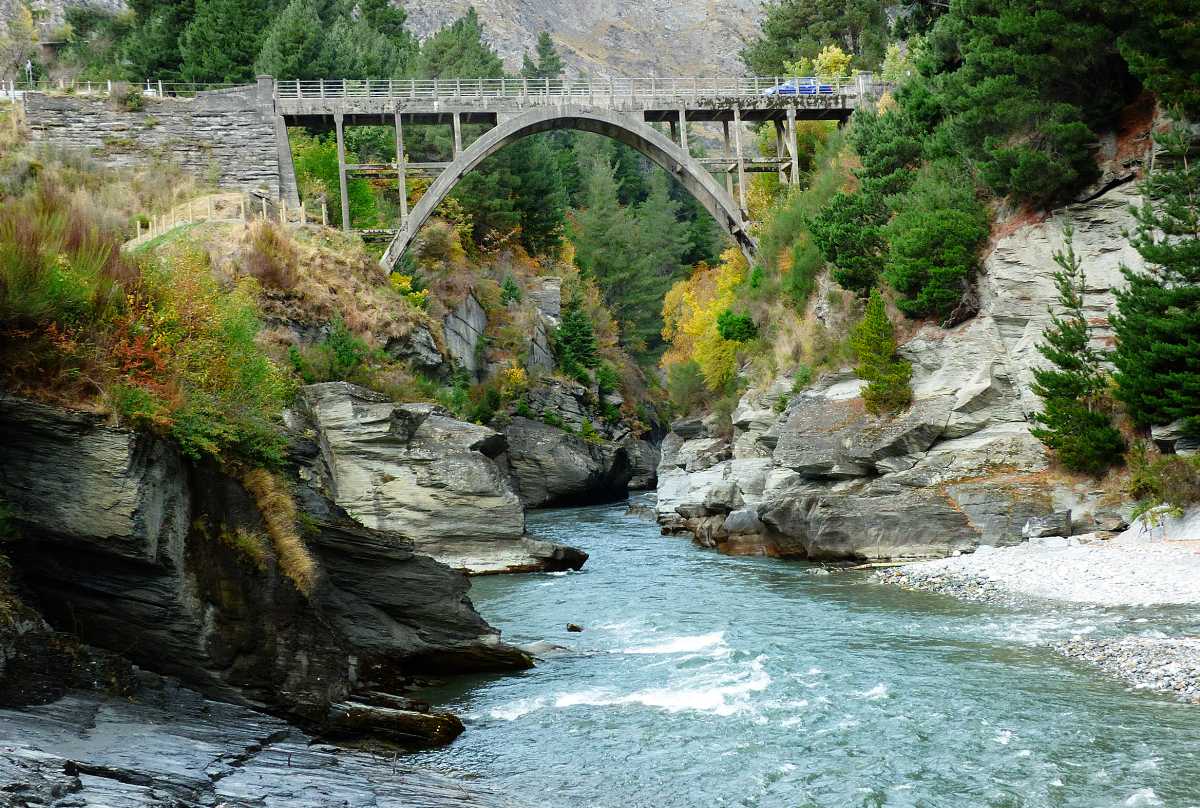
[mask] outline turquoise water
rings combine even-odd
[[[547,640],[568,647],[524,675],[470,679],[423,695],[464,715],[468,731],[450,747],[418,756],[418,761],[485,780],[534,805],[588,808],[695,806],[912,806],[953,808],[1039,806],[1200,806],[1200,708],[1127,688],[1052,653],[1044,643],[1078,633],[1153,629],[1161,614],[1071,608],[999,610],[874,584],[862,573],[817,574],[807,564],[721,556],[681,538],[662,537],[656,526],[612,506],[535,513],[530,518],[530,532],[585,548],[592,556],[581,573],[476,578],[471,595],[479,611],[513,642]],[[567,633],[568,621],[585,626],[583,634]],[[1176,612],[1169,620],[1191,622],[1195,615]]]

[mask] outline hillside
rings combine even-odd
[[[524,51],[533,49],[539,31],[549,31],[559,46],[571,73],[631,76],[656,75],[714,75],[745,72],[737,56],[746,39],[757,30],[761,4],[755,0],[653,0],[649,4],[620,0],[601,0],[587,5],[554,0],[412,0],[403,4],[408,13],[411,28],[423,40],[458,18],[471,6],[475,7],[488,32],[491,42],[510,70],[519,69]],[[63,22],[63,10],[73,0],[37,0],[29,5],[48,31]],[[90,0],[90,4],[110,8],[124,7],[122,0]],[[12,13],[9,0],[0,0],[0,20]],[[656,21],[651,27],[644,24],[648,19]]]
[[[538,31],[550,31],[572,73],[631,76],[660,75],[713,75],[745,72],[737,56],[745,40],[757,31],[760,3],[755,0],[652,0],[646,4],[625,0],[601,0],[584,4],[552,0],[412,0],[405,4],[412,29],[423,39],[463,14],[469,6],[475,6],[495,48],[511,70],[519,68],[524,50],[532,50]]]

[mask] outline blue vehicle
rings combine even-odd
[[[804,95],[833,94],[834,90],[833,85],[827,84],[820,84],[816,78],[797,78],[788,80],[778,85],[763,90],[761,94],[765,96],[781,96]]]

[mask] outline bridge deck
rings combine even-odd
[[[884,88],[865,73],[838,82],[798,77],[608,79],[596,80],[461,79],[417,80],[339,80],[283,81],[275,83],[275,110],[293,125],[326,125],[330,116],[341,115],[347,125],[388,125],[393,114],[400,113],[405,123],[449,123],[456,114],[461,123],[496,124],[500,116],[510,116],[535,108],[551,106],[587,106],[635,114],[647,122],[685,121],[704,122],[734,121],[736,107],[743,122],[786,121],[791,110],[796,119],[845,120],[860,103],[873,101]]]

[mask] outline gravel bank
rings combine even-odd
[[[1148,543],[1124,540],[1092,541],[1049,537],[1006,548],[982,548],[971,554],[879,571],[876,580],[910,589],[944,594],[968,601],[1020,607],[1043,601],[1107,607],[1200,606],[1200,552],[1195,544]],[[1186,701],[1200,704],[1200,637],[1128,635],[1109,638],[1074,638],[1053,647],[1064,656],[1091,664],[1135,687],[1172,694]]]
[[[913,564],[883,571],[877,576],[883,581],[915,589],[945,593],[968,600],[1006,604],[1031,598],[1107,606],[1200,605],[1200,554],[1198,545],[1134,543],[1117,540],[1082,543],[1077,539],[1037,539],[1009,548],[982,547],[972,554]]]
[[[1200,705],[1200,638],[1168,638],[1137,636],[1094,640],[1083,638],[1075,638],[1055,646],[1056,651],[1067,657],[1089,663],[1135,687],[1174,694],[1182,700]]]

